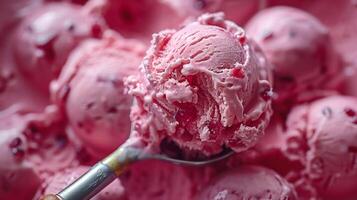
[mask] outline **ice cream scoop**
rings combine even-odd
[[[39,7],[29,14],[17,29],[13,39],[13,55],[16,60],[18,69],[26,76],[28,80],[43,91],[48,92],[48,87],[51,80],[57,77],[69,54],[83,39],[100,37],[103,29],[100,19],[92,16],[79,6],[67,3],[51,3]]]
[[[300,198],[305,199],[309,199],[319,197],[326,199],[335,199],[339,197],[343,197],[343,199],[350,199],[355,193],[357,172],[356,167],[356,153],[355,148],[357,143],[356,139],[357,131],[356,121],[357,99],[354,97],[342,96],[332,96],[317,100],[307,104],[296,106],[290,112],[286,121],[275,120],[266,134],[254,148],[253,156],[242,158],[243,163],[250,163],[259,164],[273,169],[283,176],[295,186]]]
[[[270,71],[261,61],[265,57],[259,57],[254,48],[246,38],[243,30],[231,21],[226,21],[221,13],[203,15],[196,21],[178,30],[163,31],[154,35],[151,46],[141,66],[144,77],[128,77],[129,93],[135,96],[136,103],[132,109],[132,117],[134,133],[140,136],[150,145],[155,146],[168,138],[179,146],[183,150],[199,152],[207,156],[216,154],[222,151],[225,146],[237,152],[243,151],[254,145],[262,135],[271,115],[270,100],[271,83],[268,75]],[[261,73],[265,69],[267,73]]]
[[[342,67],[340,57],[334,48],[328,29],[318,19],[306,12],[292,7],[279,6],[263,10],[256,14],[246,25],[247,35],[257,42],[273,66],[274,80],[274,89],[277,94],[277,109],[280,110],[287,104],[294,104],[290,102],[299,102],[313,99],[319,96],[326,96],[326,92],[321,90],[336,89],[338,88],[342,73]]]
[[[262,167],[255,166],[251,166],[247,165],[231,170],[219,175],[212,180],[198,196],[196,199],[199,200],[219,200],[256,199],[277,199],[296,200],[298,199],[295,192],[294,187],[285,180],[275,172],[269,169]]]
[[[83,42],[80,47],[73,51],[65,65],[59,77],[51,86],[51,92],[54,100],[59,107],[63,109],[68,120],[71,128],[82,142],[84,146],[91,154],[97,158],[102,158],[112,152],[127,139],[130,129],[130,121],[129,116],[132,97],[125,93],[124,80],[127,76],[139,73],[138,67],[144,54],[144,46],[138,41],[124,39],[112,32],[106,32],[102,39]]]

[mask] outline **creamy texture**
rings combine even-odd
[[[285,180],[272,170],[266,168],[255,166],[251,166],[247,165],[238,168],[221,174],[214,178],[203,190],[196,199],[199,200],[226,200],[249,199],[281,200],[293,200],[298,199],[292,186]]]
[[[293,183],[296,188],[300,198],[305,199],[309,199],[321,197],[328,199],[334,199],[340,197],[348,199],[353,197],[357,183],[353,181],[357,176],[356,153],[355,149],[357,142],[356,109],[357,103],[357,99],[353,97],[341,96],[330,96],[307,104],[294,107],[288,116],[286,123],[276,118],[267,130],[267,133],[253,149],[235,159],[235,166],[239,165],[239,162],[259,164],[273,169]]]
[[[124,88],[123,81],[125,77],[138,73],[138,67],[143,54],[143,46],[138,42],[124,39],[108,31],[103,39],[90,41],[84,43],[72,53],[58,80],[52,83],[52,93],[54,100],[59,107],[63,109],[71,127],[90,153],[97,157],[102,157],[110,153],[127,139],[130,129],[130,122],[129,115],[132,98],[124,92]]]
[[[342,75],[342,69],[340,57],[333,47],[331,38],[328,29],[318,19],[303,11],[295,8],[279,6],[267,9],[260,12],[251,19],[246,26],[247,34],[259,44],[273,66],[274,79],[275,83],[275,90],[277,93],[277,104],[278,110],[285,103],[304,101],[318,97],[324,96],[329,93],[323,90],[337,88]]]
[[[48,87],[49,83],[52,79],[56,78],[70,53],[81,41],[87,38],[100,37],[102,33],[103,29],[100,19],[92,16],[85,12],[81,7],[65,3],[54,3],[39,7],[29,14],[21,23],[18,27],[12,42],[13,48],[13,55],[17,64],[18,69],[23,73],[25,77],[31,81],[33,85],[48,93]]]
[[[271,112],[269,94],[271,85],[267,77],[262,77],[260,62],[245,37],[243,30],[232,22],[224,20],[222,14],[208,14],[201,16],[198,20],[176,31],[172,30],[164,31],[154,35],[151,46],[141,66],[144,78],[129,78],[128,83],[130,89],[129,93],[135,96],[137,104],[133,107],[132,118],[136,133],[150,144],[157,145],[165,138],[175,141],[181,148],[200,151],[207,156],[221,152],[223,147],[226,146],[238,152],[243,151],[255,144],[262,134],[265,127],[269,120]]]

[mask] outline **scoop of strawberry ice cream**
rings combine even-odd
[[[356,121],[357,99],[353,97],[341,96],[332,96],[306,104],[294,107],[288,116],[286,123],[277,121],[275,125],[267,129],[267,133],[254,148],[254,152],[249,156],[242,158],[243,162],[253,163],[263,165],[272,168],[285,177],[294,184],[298,193],[301,198],[310,198],[321,196],[327,199],[335,199],[339,197],[346,199],[350,199],[355,193],[357,171],[355,159],[356,155],[356,140],[357,130]]]
[[[255,52],[245,37],[244,31],[232,22],[224,20],[223,15],[218,13],[203,15],[196,21],[178,30],[163,31],[153,36],[152,44],[143,61],[141,67],[143,77],[129,77],[128,82],[131,94],[135,96],[137,104],[132,108],[132,116],[134,131],[147,142],[153,146],[160,144],[165,138],[177,143],[182,149],[198,151],[207,156],[219,153],[226,146],[238,152],[243,151],[255,144],[263,133],[264,129],[268,122],[271,114],[269,94],[271,84],[261,71],[264,66],[260,66],[264,57],[257,58]]]
[[[39,175],[36,172],[33,165],[25,160],[26,151],[27,145],[25,142],[25,138],[13,127],[11,128],[7,125],[2,123],[4,122],[2,119],[0,126],[0,187],[0,195],[2,199],[13,199],[15,200],[32,199],[36,191],[41,184],[41,180]]]
[[[260,46],[273,66],[275,89],[278,95],[277,103],[287,103],[287,101],[301,101],[312,98],[315,96],[325,96],[321,89],[336,89],[341,76],[340,72],[342,67],[340,61],[340,57],[336,52],[332,44],[328,29],[316,18],[309,14],[301,10],[294,8],[280,6],[263,10],[254,16],[248,23],[246,27],[247,35],[256,41]],[[282,107],[281,104],[276,107]]]
[[[78,166],[80,167],[73,168],[69,168],[64,171],[56,173],[53,177],[51,177],[46,180],[45,179],[46,186],[40,190],[41,195],[38,196],[41,196],[47,194],[56,194],[73,182],[87,171],[89,170],[89,167],[83,166]],[[125,200],[127,199],[125,195],[123,187],[121,184],[119,179],[117,179],[109,185],[99,193],[91,199],[96,200]]]
[[[52,92],[55,102],[63,109],[71,127],[88,151],[92,154],[98,157],[105,156],[116,148],[127,139],[130,130],[130,122],[129,115],[132,98],[124,92],[124,88],[123,81],[125,77],[138,73],[138,67],[143,55],[143,46],[137,41],[126,40],[110,33],[107,33],[102,40],[87,41],[77,49],[71,55],[62,72],[58,79],[52,85]]]
[[[285,180],[275,172],[269,169],[262,167],[246,165],[223,173],[214,178],[203,190],[196,199],[199,200],[218,200],[255,199],[282,199],[291,200],[298,199],[295,193],[294,187]]]
[[[16,60],[18,69],[36,86],[44,91],[48,91],[49,82],[57,76],[71,51],[82,41],[87,38],[97,37],[101,37],[102,28],[101,21],[97,18],[85,12],[78,6],[66,3],[50,3],[39,7],[33,10],[21,23],[13,37],[13,54]]]
[[[356,113],[357,109],[357,99],[352,97],[334,96],[317,101],[311,104],[309,108],[307,108],[307,122],[305,135],[308,139],[309,151],[307,151],[306,164],[307,173],[322,195],[337,188],[334,185],[338,179],[341,180],[357,176],[357,165],[356,160],[357,150],[357,117]],[[355,189],[348,187],[344,188],[340,188],[346,192],[355,192]]]

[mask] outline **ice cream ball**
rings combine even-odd
[[[53,82],[52,87],[52,96],[57,105],[61,107],[70,125],[71,129],[90,153],[98,158],[105,156],[116,148],[126,140],[130,131],[130,122],[129,115],[132,102],[132,97],[125,93],[124,80],[127,76],[138,73],[138,67],[143,53],[143,49],[140,42],[127,40],[114,36],[109,36],[99,40],[89,41],[76,50],[70,57],[57,81]]]
[[[98,17],[93,16],[83,10],[80,6],[64,2],[62,3],[48,3],[38,7],[26,16],[15,32],[12,40],[13,55],[18,69],[22,72],[29,82],[41,90],[48,93],[50,81],[58,76],[71,51],[82,41],[88,38],[96,38],[100,37],[104,28],[101,21]]]
[[[272,63],[274,78],[274,90],[277,94],[276,98],[277,108],[285,106],[281,104],[289,104],[289,107],[293,106],[293,102],[306,101],[318,97],[328,95],[322,90],[338,90],[340,85],[342,72],[342,64],[340,56],[335,49],[327,27],[315,17],[305,11],[290,7],[282,6],[278,6],[259,11],[245,26],[248,36],[257,42],[265,54],[268,60]]]
[[[128,78],[129,93],[135,96],[136,103],[132,110],[132,118],[134,130],[148,143],[153,146],[157,145],[166,139],[173,141],[182,149],[189,151],[198,151],[207,156],[219,153],[226,147],[230,148],[238,152],[244,151],[255,144],[263,133],[271,114],[270,101],[271,83],[268,78],[269,70],[265,68],[267,73],[263,73],[266,64],[260,60],[265,58],[257,54],[254,48],[246,38],[244,30],[231,21],[226,20],[221,13],[201,15],[198,20],[176,30],[164,31],[154,34],[151,45],[141,65],[142,76]]]

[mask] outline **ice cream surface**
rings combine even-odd
[[[225,146],[238,152],[243,151],[255,144],[259,138],[263,135],[263,131],[269,120],[271,113],[269,93],[271,89],[271,84],[261,71],[262,66],[246,38],[243,30],[231,21],[224,20],[223,15],[218,13],[203,15],[196,21],[178,30],[167,30],[154,35],[151,45],[142,63],[141,68],[144,77],[128,77],[129,93],[135,96],[136,104],[132,109],[132,118],[136,133],[150,144],[158,145],[162,140],[167,139],[174,141],[183,149],[199,151],[206,155],[218,154]]]
[[[133,40],[127,40],[116,35],[110,32],[100,40],[94,40],[84,43],[72,53],[58,80],[52,83],[52,92],[54,99],[57,103],[64,111],[74,132],[84,144],[88,151],[98,157],[102,157],[110,153],[127,139],[130,129],[130,122],[129,115],[132,98],[125,93],[124,89],[123,81],[125,77],[138,73],[138,67],[144,53],[144,48],[141,43]]]
[[[298,199],[295,193],[293,186],[291,185],[274,171],[267,168],[247,165],[248,166],[243,166],[234,170],[228,171],[221,174],[214,178],[203,190],[196,199],[199,200],[226,200],[249,199],[262,199],[271,200],[276,199],[293,200]]]
[[[87,38],[93,38],[100,37],[103,29],[100,19],[87,13],[79,6],[67,3],[52,3],[38,7],[25,17],[14,36],[13,43],[13,54],[19,69],[31,83],[44,91],[48,91],[49,82],[53,79],[56,78],[67,59],[71,51],[83,40]]]
[[[268,128],[268,132],[250,152],[240,157],[245,163],[252,163],[262,165],[273,169],[293,183],[299,194],[300,198],[317,198],[321,196],[327,199],[333,199],[338,197],[342,197],[348,199],[353,195],[356,182],[352,181],[357,175],[355,158],[356,154],[355,148],[356,144],[356,127],[355,127],[357,99],[353,97],[341,96],[332,96],[294,107],[288,116],[286,123],[275,119],[273,124]]]
[[[329,89],[338,87],[338,81],[341,77],[342,69],[340,57],[333,47],[332,41],[326,26],[321,23],[318,19],[306,12],[292,7],[279,6],[263,10],[257,14],[250,20],[246,26],[247,34],[258,43],[273,66],[274,79],[275,85],[274,89],[277,93],[278,108],[285,102],[290,101],[298,102],[313,98],[317,96],[324,96],[326,92],[320,91],[324,89]]]

